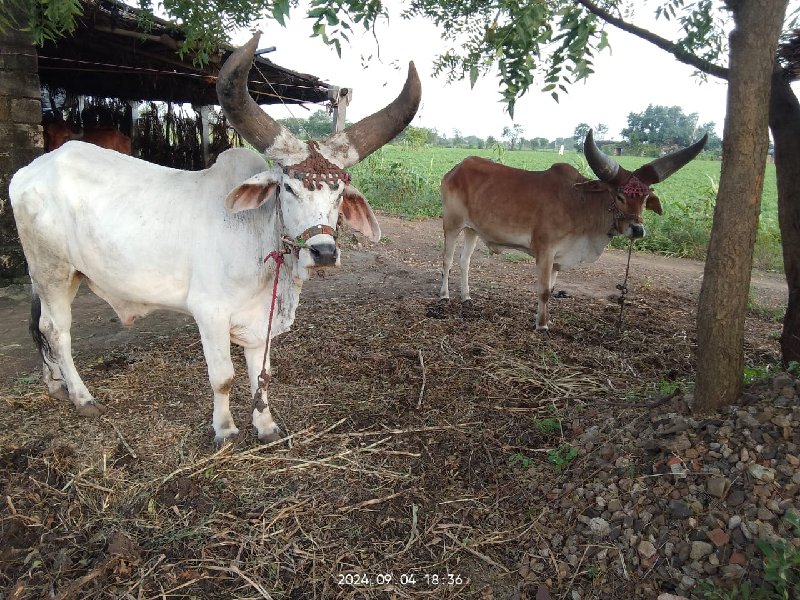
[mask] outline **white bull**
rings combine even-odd
[[[239,434],[228,407],[234,374],[230,350],[231,341],[243,347],[254,401],[253,422],[260,440],[271,441],[281,436],[268,408],[265,380],[270,374],[267,333],[276,263],[263,261],[268,254],[291,247],[280,273],[270,338],[288,330],[293,322],[301,289],[312,270],[339,265],[336,231],[338,216],[372,240],[379,240],[380,228],[365,198],[350,184],[346,169],[396,136],[414,116],[420,99],[420,85],[412,63],[403,92],[389,106],[323,141],[303,143],[265,114],[247,93],[246,77],[258,39],[257,35],[229,58],[220,74],[217,89],[221,104],[230,122],[243,137],[278,164],[270,169],[258,154],[241,148],[224,152],[213,167],[196,173],[169,169],[81,142],[71,141],[20,170],[11,181],[10,198],[33,285],[32,333],[42,353],[44,378],[51,396],[70,398],[81,415],[95,416],[104,410],[87,389],[76,370],[71,353],[71,303],[82,281],[113,307],[125,325],[158,308],[190,313],[197,321],[214,396],[212,423],[217,443]],[[258,381],[266,355],[266,377]]]

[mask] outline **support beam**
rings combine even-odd
[[[352,88],[345,88],[333,87],[329,89],[329,99],[333,108],[333,129],[334,133],[341,131],[345,128],[346,116],[346,111],[347,107],[351,101],[353,92]]]
[[[137,152],[136,151],[138,147],[136,142],[137,138],[137,134],[138,122],[140,115],[141,102],[137,100],[129,100],[128,102],[130,109],[130,123],[128,123],[130,134],[132,155],[137,156]]]
[[[203,159],[203,168],[209,167],[210,157],[209,146],[210,148],[210,136],[209,115],[213,109],[210,105],[200,106],[198,111],[201,118],[201,144]]]

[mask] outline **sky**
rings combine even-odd
[[[285,29],[272,20],[254,25],[262,32],[259,48],[275,46],[276,50],[265,56],[279,65],[297,71],[314,75],[333,85],[353,88],[352,102],[347,109],[347,120],[352,123],[383,107],[396,97],[405,82],[408,60],[414,61],[422,83],[422,103],[412,125],[433,128],[449,138],[456,129],[464,136],[500,137],[504,126],[522,125],[524,138],[543,137],[549,139],[571,136],[579,123],[607,125],[609,137],[618,137],[620,130],[627,126],[628,114],[643,112],[649,104],[681,107],[686,114],[698,113],[698,124],[715,121],[717,134],[721,136],[726,108],[726,84],[710,77],[706,83],[693,76],[694,69],[679,63],[663,51],[636,37],[607,26],[611,48],[603,51],[595,58],[595,72],[587,81],[571,85],[568,93],[560,95],[558,103],[547,93],[533,89],[516,101],[514,120],[510,118],[500,97],[498,80],[491,76],[482,76],[471,90],[468,80],[447,84],[445,76],[433,77],[433,58],[447,48],[437,27],[422,19],[405,20],[396,15],[377,26],[378,43],[369,32],[352,35],[350,44],[343,44],[341,57],[317,38],[310,38],[312,20],[301,18],[302,9],[293,12]],[[295,117],[304,118],[322,106],[306,105],[311,110],[295,105],[285,108],[271,105],[266,111],[275,118]],[[244,43],[251,35],[249,31],[240,31],[231,36],[234,44]]]

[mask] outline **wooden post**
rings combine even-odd
[[[342,131],[345,127],[346,117],[346,109],[352,98],[352,88],[345,88],[333,87],[329,89],[329,99],[333,108],[333,120],[334,132]]]
[[[136,157],[137,153],[136,150],[138,149],[136,143],[138,122],[140,115],[141,102],[137,100],[129,100],[128,103],[130,107],[130,123],[128,123],[130,134],[132,154]]]
[[[210,138],[209,115],[212,109],[211,105],[200,106],[198,111],[201,118],[201,143],[203,158],[203,168],[207,168],[209,166],[210,158],[209,148],[210,142]]]

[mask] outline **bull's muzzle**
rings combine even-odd
[[[646,232],[643,224],[637,223],[631,223],[630,226],[630,239],[639,239],[644,237]]]
[[[307,248],[312,258],[314,267],[322,267],[335,266],[338,258],[338,249],[335,243],[317,243],[319,244],[308,245]]]

